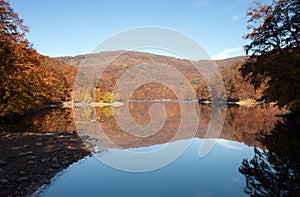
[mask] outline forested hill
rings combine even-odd
[[[107,92],[112,92],[116,82],[124,73],[132,68],[137,67],[142,68],[149,63],[153,62],[170,66],[181,72],[189,81],[196,93],[197,99],[204,100],[210,100],[211,98],[210,92],[202,76],[195,67],[196,64],[202,68],[201,72],[208,72],[207,67],[201,67],[201,65],[208,65],[215,64],[221,72],[224,81],[226,92],[226,96],[228,100],[233,100],[258,99],[262,96],[260,88],[255,92],[253,86],[244,80],[238,70],[245,60],[244,56],[235,57],[222,60],[206,61],[208,60],[190,61],[167,56],[158,55],[149,53],[139,52],[134,52],[117,51],[113,52],[102,52],[97,54],[81,55],[73,57],[58,57],[57,59],[63,61],[68,64],[78,67],[82,64],[89,65],[89,73],[97,73],[92,69],[97,69],[97,67],[106,66],[105,72],[101,75],[101,80],[96,82],[95,89],[88,90],[87,94],[92,94],[96,91],[96,101],[101,101],[101,100]],[[137,88],[132,95],[132,99],[144,100],[148,99],[152,100],[161,99],[176,99],[175,94],[169,88],[157,83],[148,83]],[[104,65],[109,61],[110,62],[108,66]],[[211,80],[214,81],[214,76],[211,76]],[[217,90],[220,87],[212,87]],[[222,97],[225,95],[217,95]]]

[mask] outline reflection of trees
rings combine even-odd
[[[2,119],[3,124],[0,123],[0,130],[5,130],[11,132],[21,131],[24,132],[58,132],[63,131],[72,132],[76,130],[74,122],[73,117],[72,109],[67,108],[61,109],[57,109],[54,108],[50,109],[46,109],[38,111],[38,113],[30,113],[26,115],[20,117],[16,120]]]
[[[262,147],[261,143],[257,141],[256,135],[260,130],[269,131],[274,128],[276,121],[280,119],[274,115],[281,112],[278,109],[254,107],[250,108],[236,107],[226,108],[226,116],[224,124],[219,126],[221,114],[224,112],[222,107],[216,107],[214,113],[212,124],[213,128],[223,126],[221,134],[216,129],[212,129],[208,134],[207,130],[212,118],[212,108],[208,105],[199,105],[199,114],[193,113],[197,103],[190,102],[186,103],[166,102],[126,102],[124,105],[117,108],[111,107],[81,108],[75,108],[74,112],[77,122],[82,122],[76,125],[79,131],[81,127],[87,135],[89,130],[92,138],[99,138],[99,141],[103,140],[102,138],[106,136],[117,145],[125,148],[142,147],[167,143],[171,140],[189,139],[194,137],[201,138],[209,137],[214,138],[220,138],[242,142],[250,146],[255,146]],[[152,111],[152,115],[150,118],[150,108],[154,103],[163,105],[167,116],[163,126],[160,130],[153,129],[158,125],[153,123],[152,131],[145,129],[155,118],[159,117],[161,112],[156,112]],[[187,120],[186,124],[187,128],[180,130],[183,132],[177,132],[183,118]],[[128,130],[124,130],[125,124],[120,127],[119,120],[126,124]],[[194,135],[192,127],[198,127],[197,133]],[[99,124],[103,130],[99,130],[94,126]],[[143,129],[136,129],[134,125],[140,125]],[[124,115],[125,108],[129,110],[129,114]],[[101,133],[106,135],[98,135]],[[176,138],[173,137],[177,133]],[[180,111],[185,108],[185,111]],[[252,118],[255,117],[255,122]],[[149,136],[151,132],[151,137]]]
[[[244,175],[246,179],[245,193],[251,196],[299,196],[300,192],[300,138],[299,125],[294,121],[286,120],[283,122],[278,121],[275,127],[271,132],[271,134],[259,136],[259,140],[266,146],[267,150],[262,150],[254,148],[255,155],[250,161],[246,160],[243,161],[241,166],[239,169],[240,173]]]

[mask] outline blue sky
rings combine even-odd
[[[148,26],[165,27],[185,33],[202,46],[213,59],[220,59],[244,54],[242,47],[248,42],[241,37],[247,33],[247,19],[245,15],[246,11],[252,0],[25,0],[10,0],[11,5],[19,14],[20,18],[24,18],[24,23],[30,27],[30,31],[27,35],[28,39],[40,53],[53,57],[58,56],[70,56],[89,53],[103,41],[113,35],[122,31],[134,28]]]

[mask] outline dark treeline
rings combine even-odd
[[[244,37],[252,42],[244,47],[249,56],[248,60],[240,69],[243,76],[256,88],[263,86],[265,86],[262,99],[268,103],[274,103],[281,108],[286,107],[292,111],[300,111],[300,23],[300,0],[273,0],[270,5],[263,5],[258,1],[254,1],[253,5],[250,6],[247,14],[249,18],[248,23],[248,29],[251,31]]]

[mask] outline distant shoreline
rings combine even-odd
[[[64,102],[56,104],[51,105],[47,105],[46,108],[52,108],[59,107],[63,108],[84,107],[106,107],[108,106],[113,107],[117,107],[122,106],[127,102],[137,102],[141,103],[152,102],[173,103],[190,103],[197,102],[200,104],[218,104],[233,105],[249,107],[256,106],[257,106],[263,103],[250,99],[246,99],[248,100],[233,101],[227,100],[214,101],[208,100],[128,100],[112,102],[113,103],[97,102],[86,103],[82,102],[83,103],[68,101],[70,102]]]

